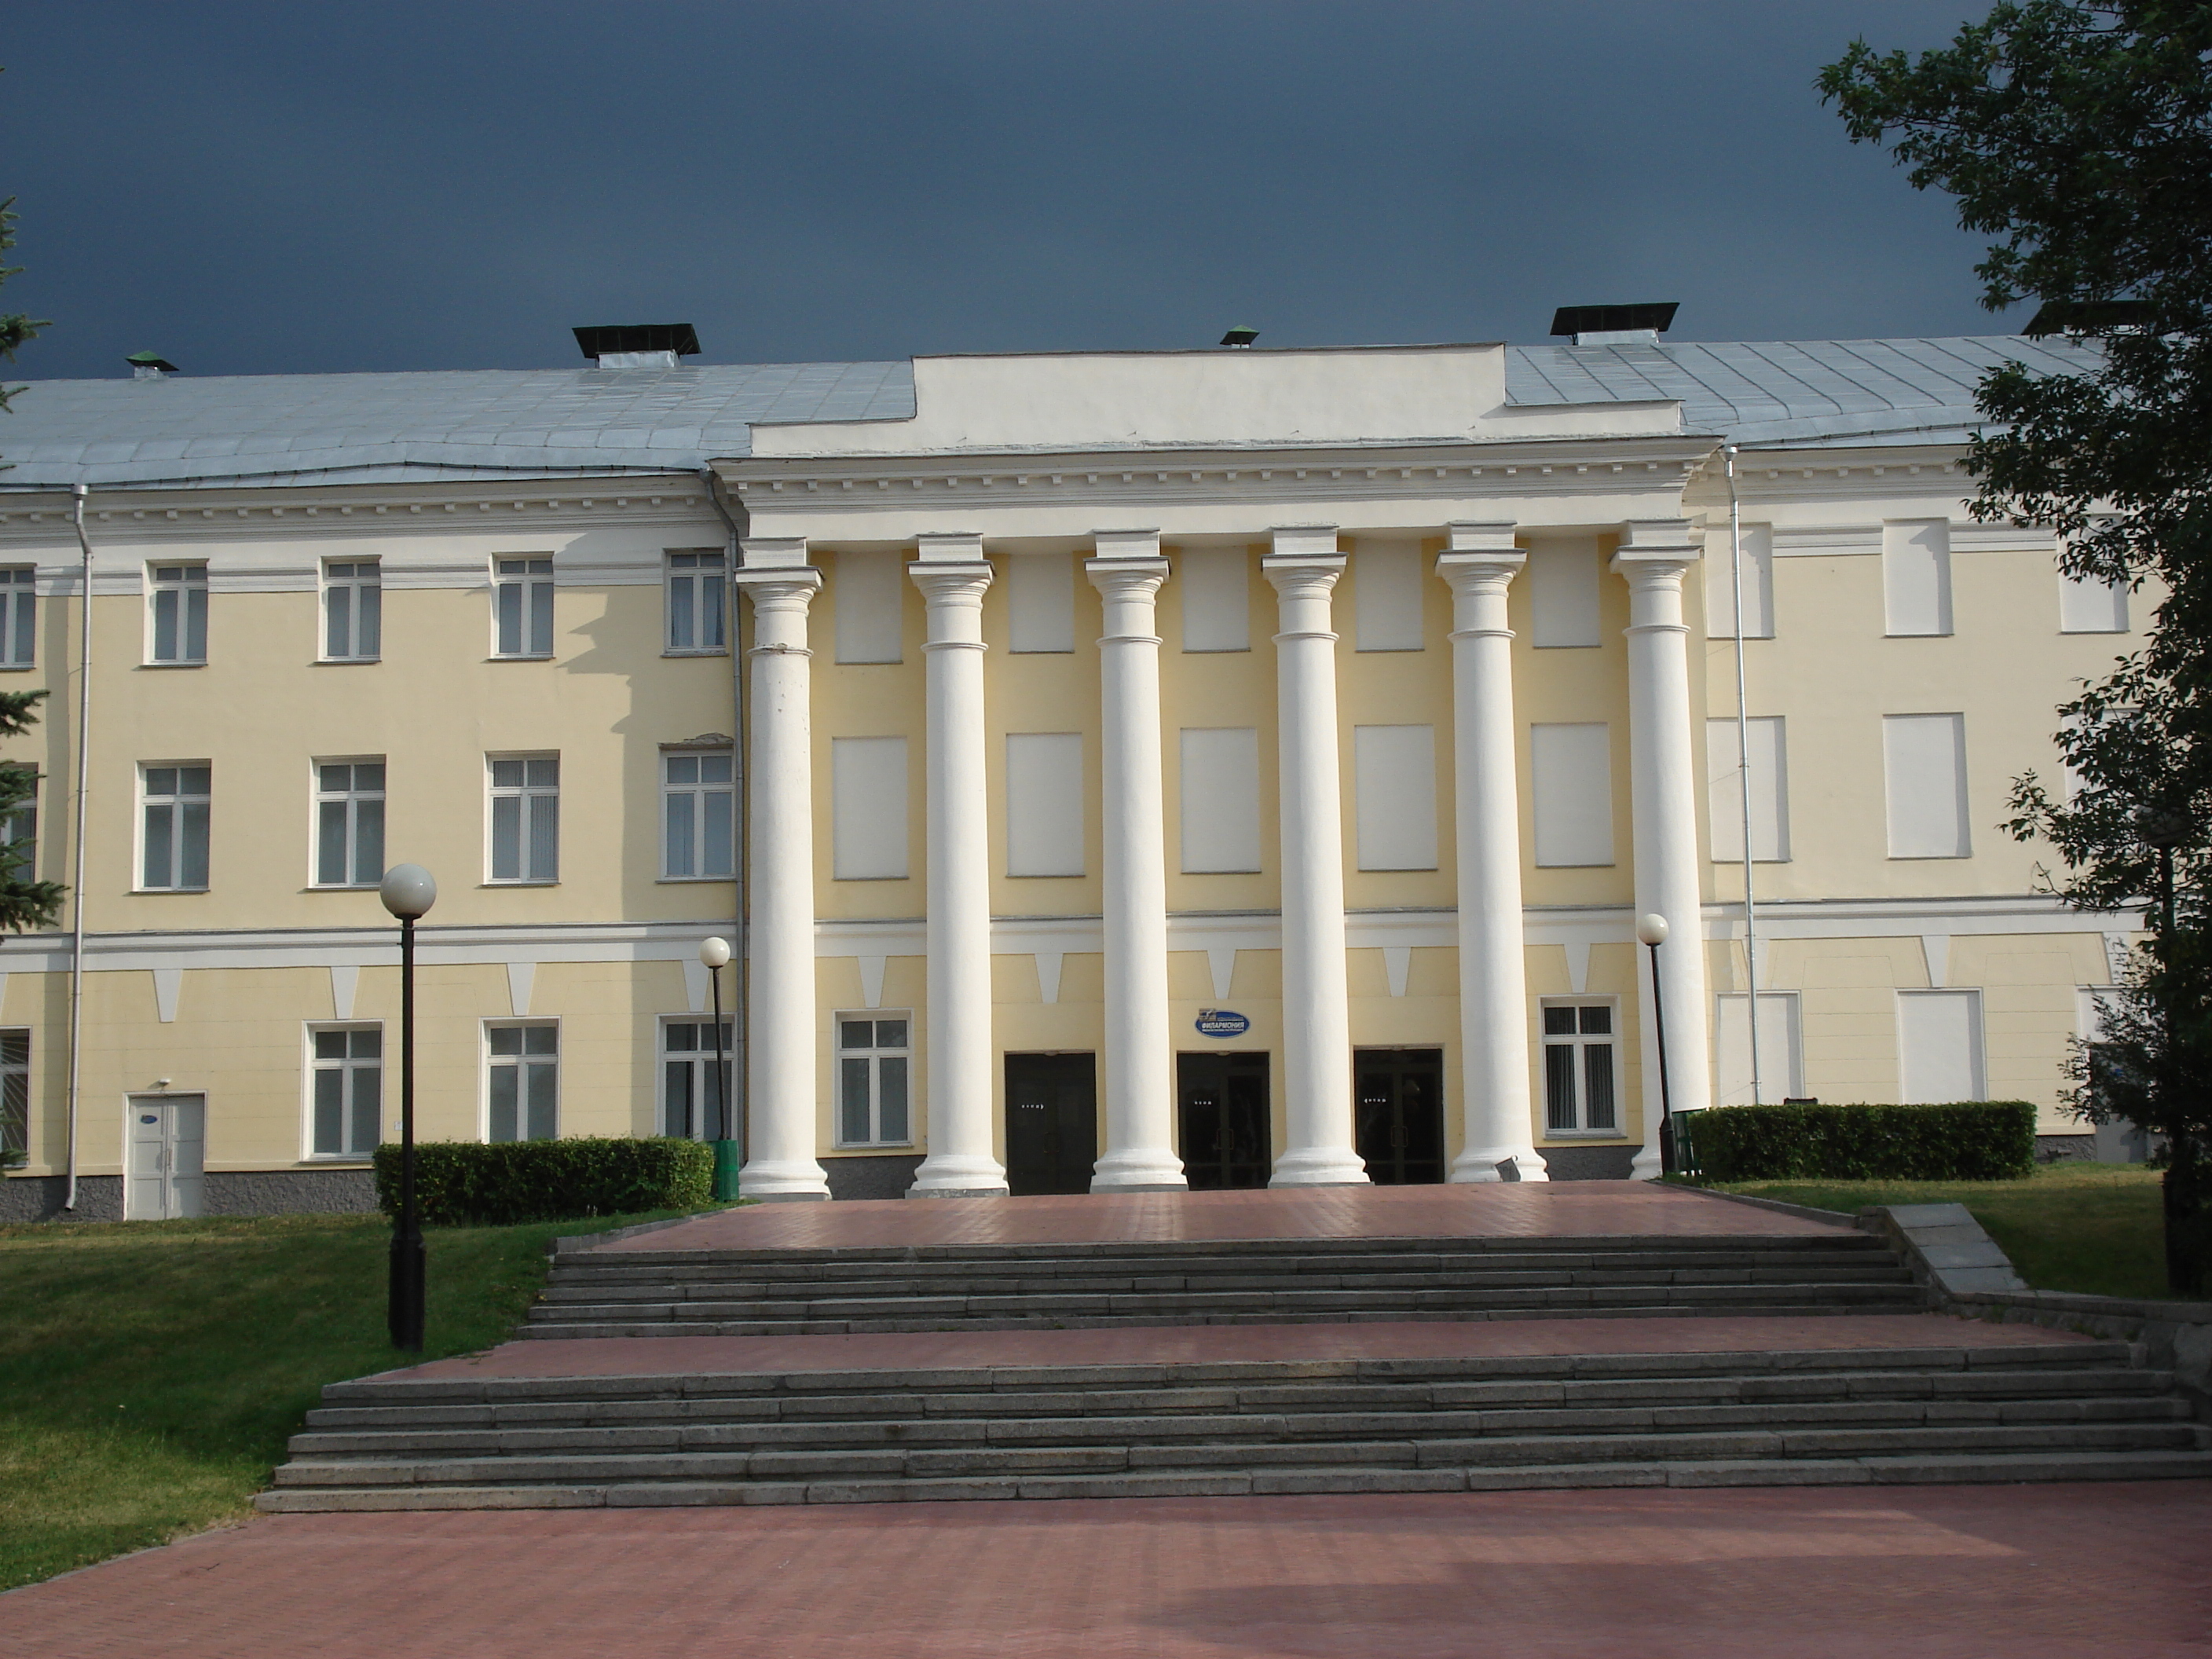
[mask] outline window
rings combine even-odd
[[[151,567],[151,639],[149,661],[163,665],[198,665],[205,663],[208,611],[208,571],[205,564],[164,564]]]
[[[365,1158],[373,1154],[380,1137],[382,1054],[380,1026],[318,1027],[311,1031],[312,1152],[313,1157]]]
[[[1356,649],[1362,651],[1406,651],[1423,648],[1423,582],[1419,545],[1362,543],[1352,560]]]
[[[494,588],[496,639],[495,654],[503,657],[544,658],[552,654],[553,611],[552,560],[547,556],[496,559]]]
[[[1900,1100],[1905,1103],[1944,1103],[1984,1099],[1980,994],[1972,990],[1934,990],[1897,993]]]
[[[493,1024],[488,1028],[488,1139],[494,1143],[556,1139],[558,1083],[557,1027],[549,1024]]]
[[[727,588],[725,557],[720,552],[675,552],[666,556],[667,652],[720,653],[727,649],[726,623]]]
[[[1542,1008],[1547,1131],[1553,1134],[1619,1134],[1615,1079],[1614,1011],[1610,1002],[1547,1003]]]
[[[1182,649],[1189,653],[1249,650],[1249,568],[1248,554],[1243,547],[1193,549],[1178,555],[1176,571],[1182,598]]]
[[[1528,564],[1532,647],[1538,648],[1596,647],[1602,644],[1600,552],[1595,547],[1539,547],[1531,553]]]
[[[1014,556],[1007,562],[1008,622],[1009,651],[1015,653],[1068,653],[1073,650],[1074,607],[1074,562],[1070,555],[1053,554]]]
[[[380,884],[384,872],[385,763],[378,762],[321,762],[316,765],[317,847],[314,885],[329,887],[371,887]]]
[[[27,1028],[0,1031],[0,1169],[24,1162],[27,1156],[30,1033]]]
[[[1883,572],[1887,634],[1892,636],[1949,635],[1953,631],[1948,522],[1944,520],[1890,522],[1883,526]]]
[[[1262,868],[1258,733],[1255,728],[1184,728],[1180,732],[1179,774],[1181,870],[1188,873],[1255,872]]]
[[[908,875],[907,739],[895,737],[835,738],[831,742],[833,871],[836,879],[897,879]]]
[[[1709,535],[1701,571],[1706,601],[1708,636],[1715,639],[1734,638],[1738,569],[1740,574],[1745,638],[1753,639],[1774,637],[1772,526],[1747,524],[1741,526],[1739,569],[1731,568],[1733,549],[1725,535]]]
[[[663,1056],[662,1134],[677,1138],[705,1139],[733,1139],[732,1127],[726,1115],[732,1085],[733,1021],[722,1021],[720,1038],[723,1063],[718,1089],[715,1073],[715,1024],[712,1019],[663,1022]]]
[[[2061,572],[2061,633],[2126,633],[2129,629],[2129,590],[2126,584],[2066,575]]]
[[[887,1018],[873,1014],[866,1017],[838,1016],[839,1146],[907,1145],[912,1141],[908,1099],[908,1019],[904,1014]]]
[[[1009,732],[1006,739],[1006,793],[1007,875],[1013,877],[1082,876],[1085,869],[1084,740],[1081,733]]]
[[[1759,1094],[1760,1103],[1770,1104],[1804,1094],[1799,1004],[1796,994],[1761,992],[1758,997]],[[1750,998],[1742,993],[1729,993],[1717,997],[1717,1060],[1718,1105],[1753,1104]]]
[[[325,660],[374,660],[380,656],[380,563],[377,561],[330,562],[325,567]]]
[[[835,659],[841,664],[899,663],[902,659],[902,635],[905,587],[896,553],[887,551],[840,552],[835,556],[833,600],[829,618],[835,640]]]
[[[38,811],[37,790],[40,775],[33,767],[0,763],[0,770],[21,775],[28,793],[19,805],[0,815],[0,876],[20,880],[33,880],[35,873]]]
[[[1788,861],[1790,857],[1785,731],[1783,717],[1750,717],[1741,732],[1734,719],[1708,720],[1706,745],[1711,855],[1716,861],[1741,863],[1744,856],[1745,775],[1738,760],[1745,746],[1750,758],[1748,788],[1753,857],[1755,861]]]
[[[1604,724],[1537,724],[1529,728],[1534,863],[1539,866],[1562,867],[1607,866],[1614,862],[1609,727]]]
[[[491,882],[552,882],[558,879],[558,803],[559,761],[557,756],[491,758]]]
[[[0,669],[29,669],[35,665],[35,608],[34,569],[30,567],[0,568]]]
[[[1889,857],[1894,858],[1965,858],[1972,853],[1962,714],[1885,715],[1883,731]]]
[[[1358,868],[1364,871],[1435,870],[1437,865],[1434,727],[1427,725],[1355,726],[1353,734],[1356,851]]]
[[[665,754],[663,758],[664,877],[672,879],[728,879],[733,875],[735,854],[733,756],[729,750]]]
[[[208,887],[211,767],[203,764],[147,765],[142,769],[143,827],[142,890],[203,890]]]

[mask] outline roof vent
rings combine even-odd
[[[675,368],[681,356],[697,355],[701,349],[692,325],[682,324],[577,326],[573,331],[582,354],[603,368]]]
[[[1556,309],[1550,332],[1553,336],[1572,336],[1575,345],[1653,343],[1670,327],[1680,302],[1657,302],[1639,304],[1565,307]]]
[[[134,380],[160,380],[179,372],[176,367],[150,350],[129,355],[125,360],[132,368]]]
[[[2058,333],[2094,335],[2138,331],[2150,325],[2152,307],[2146,302],[2134,298],[2099,301],[2045,301],[2021,331],[2025,337],[2042,337]]]
[[[1238,326],[1227,331],[1219,343],[1222,346],[1240,349],[1249,349],[1257,337],[1259,331],[1249,327]]]

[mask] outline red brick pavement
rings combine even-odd
[[[2083,1341],[2087,1339],[2027,1324],[1997,1324],[1924,1313],[1839,1316],[1613,1318],[1018,1330],[776,1336],[517,1340],[481,1354],[436,1361],[386,1375],[435,1377],[714,1375],[905,1369],[980,1369],[1006,1366],[1191,1364],[1254,1360],[1455,1358],[1489,1355],[1615,1354],[2007,1346]]]
[[[831,1508],[274,1516],[138,1555],[0,1598],[0,1649],[13,1656],[362,1659],[680,1659],[726,1655],[756,1659],[1334,1659],[1541,1656],[1543,1659],[2128,1659],[2212,1655],[2212,1482],[2056,1486],[1522,1493],[887,1505]]]
[[[613,1251],[684,1249],[762,1249],[966,1244],[1213,1241],[1273,1238],[1601,1236],[1802,1236],[1833,1232],[1835,1226],[1656,1182],[1592,1182],[1267,1189],[1203,1192],[762,1204],[703,1217],[602,1247]]]

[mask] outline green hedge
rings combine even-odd
[[[2026,1102],[1998,1101],[1927,1105],[1848,1104],[1771,1105],[1715,1108],[1676,1117],[1689,1128],[1698,1173],[1717,1182],[1787,1179],[1977,1181],[2026,1177],[2034,1168],[2036,1108]]]
[[[417,1201],[422,1220],[428,1224],[497,1225],[703,1206],[711,1200],[714,1152],[708,1144],[675,1139],[577,1138],[501,1144],[441,1142],[419,1144],[416,1149]],[[398,1208],[400,1147],[386,1143],[375,1150],[374,1168],[380,1206],[388,1216]]]

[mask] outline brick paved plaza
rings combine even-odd
[[[318,1659],[618,1659],[740,1654],[766,1659],[1070,1659],[1523,1656],[1603,1659],[1923,1659],[2206,1655],[2212,1644],[2212,1482],[2021,1487],[1528,1493],[850,1506],[837,1508],[269,1516],[9,1595],[0,1604],[8,1652],[32,1656],[318,1656]]]

